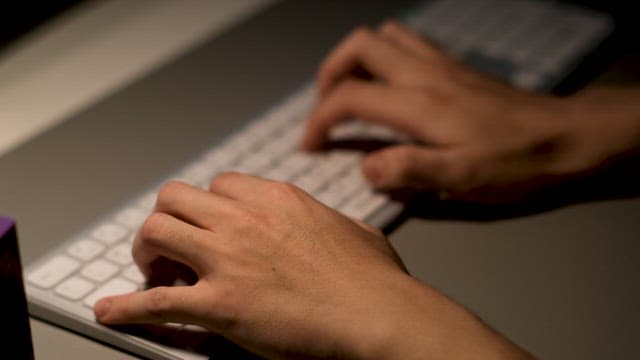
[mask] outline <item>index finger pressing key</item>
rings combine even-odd
[[[198,315],[200,293],[196,286],[182,286],[180,287],[158,287],[143,291],[107,297],[97,301],[94,307],[94,312],[98,321],[106,324],[145,323],[151,323],[160,324],[170,322],[198,324],[202,322],[203,317]]]

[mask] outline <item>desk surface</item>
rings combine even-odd
[[[423,219],[410,219],[390,236],[412,273],[473,310],[497,330],[544,359],[571,359],[640,358],[639,330],[640,314],[636,307],[640,300],[640,291],[636,285],[640,270],[639,222],[640,200],[632,199],[581,204],[515,219],[481,222]],[[115,0],[103,3],[107,10],[85,9],[85,13],[73,15],[83,20],[87,16],[105,16],[110,21],[79,21],[104,25],[84,34],[96,36],[90,41],[66,42],[63,35],[45,35],[45,50],[28,50],[0,63],[0,79],[7,80],[0,89],[0,98],[10,99],[12,112],[2,112],[0,152],[6,151],[57,124],[69,114],[131,81],[172,58],[207,36],[264,5],[264,1],[224,1],[215,3],[223,8],[211,6],[212,2],[197,2],[182,19],[184,26],[164,27],[167,44],[155,43],[147,36],[133,36],[141,29],[131,25],[142,19],[151,23],[177,20],[175,2],[137,2],[133,12],[129,2]],[[37,320],[31,320],[37,359],[85,359],[89,353],[93,359],[130,359],[129,355]],[[105,46],[129,41],[129,45],[99,53],[105,56],[111,53],[121,66],[113,66],[111,75],[94,72],[92,84],[83,83],[56,88],[69,91],[38,90],[40,84],[60,84],[55,75],[60,69],[78,66],[76,57],[64,59],[52,54],[59,62],[42,61],[42,56],[62,42],[89,56],[99,47],[100,38]],[[44,105],[40,112],[20,103],[20,95],[34,88]],[[134,54],[133,59],[123,60],[141,40],[155,45]],[[71,26],[66,22],[61,27],[49,29],[49,33],[54,34]],[[137,64],[143,53],[154,55]],[[126,8],[128,16],[113,16]],[[217,17],[223,20],[208,22],[206,17]],[[114,19],[124,22],[122,26],[113,26]],[[176,29],[181,29],[190,34],[176,35]],[[121,67],[130,62],[136,63],[126,70]],[[158,36],[163,27],[152,27]],[[77,89],[91,89],[82,95]],[[224,8],[230,17],[222,16]]]

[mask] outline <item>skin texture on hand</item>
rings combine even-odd
[[[371,294],[380,289],[393,289],[396,277],[407,277],[402,264],[383,236],[370,227],[358,224],[325,207],[295,187],[238,174],[225,174],[212,181],[210,193],[179,183],[169,183],[160,191],[155,212],[144,224],[134,242],[133,251],[134,259],[147,278],[158,283],[155,261],[162,258],[188,265],[196,274],[199,280],[192,286],[160,287],[111,299],[96,305],[97,318],[104,323],[154,323],[177,322],[201,325],[250,349],[269,356],[303,354],[320,357],[338,355],[343,349],[342,345],[323,342],[349,338],[343,332],[347,326],[339,320],[347,320],[353,313],[376,312],[363,306],[360,297],[375,299]]]
[[[398,189],[407,188],[445,193],[454,198],[484,202],[519,201],[533,190],[593,171],[610,159],[638,148],[640,143],[640,91],[636,89],[606,89],[590,90],[565,98],[522,91],[473,70],[459,63],[396,22],[388,21],[376,30],[361,27],[351,34],[330,53],[320,67],[317,77],[317,86],[320,97],[309,119],[302,147],[308,150],[317,150],[325,143],[330,129],[338,123],[356,118],[363,121],[387,125],[412,137],[415,143],[387,147],[371,153],[363,163],[363,172],[376,187],[384,189]],[[615,99],[621,92],[623,100]]]
[[[228,172],[215,178],[208,192],[176,181],[167,184],[160,190],[155,211],[144,224],[134,241],[133,254],[136,263],[149,280],[166,275],[168,262],[176,262],[190,267],[197,277],[196,283],[188,286],[159,286],[147,290],[104,299],[95,305],[96,320],[106,324],[154,323],[176,322],[200,325],[264,356],[275,358],[411,359],[416,358],[450,359],[472,353],[492,358],[510,358],[527,356],[516,347],[493,332],[472,315],[438,292],[410,277],[384,236],[370,227],[353,221],[324,206],[295,186]],[[159,259],[165,260],[163,272],[156,268]]]

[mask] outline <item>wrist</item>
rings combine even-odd
[[[560,154],[555,161],[550,164],[550,175],[570,176],[593,171],[609,162],[640,150],[640,88],[593,87],[561,101],[565,102],[565,109],[556,120],[561,124],[559,133],[562,140],[560,148]]]
[[[593,127],[598,130],[602,131],[603,135],[613,137],[609,140],[618,140],[618,145],[615,141],[611,141],[612,151],[621,152],[640,148],[640,87],[606,87],[602,86],[589,89],[580,96],[578,98],[582,105],[582,112],[578,112],[580,116],[589,120]]]
[[[477,359],[530,359],[530,356],[508,340],[492,330],[470,312],[434,289],[406,275],[406,278],[395,283],[395,288],[390,290],[396,296],[392,307],[380,308],[378,312],[368,317],[360,331],[353,338],[354,358],[361,359],[460,359],[467,358],[472,354]]]

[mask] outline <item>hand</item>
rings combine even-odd
[[[522,91],[477,72],[459,63],[396,22],[388,21],[376,31],[362,28],[355,31],[333,50],[323,63],[317,75],[317,85],[320,96],[316,107],[309,118],[303,148],[313,150],[322,147],[330,128],[340,122],[355,118],[369,122],[385,124],[413,137],[418,143],[387,147],[370,154],[363,163],[363,172],[375,186],[384,189],[408,188],[440,192],[454,198],[487,202],[519,200],[530,192],[547,185],[590,172],[616,156],[637,148],[640,140],[640,90],[590,89],[569,98],[562,98]],[[353,75],[364,71],[367,79]]]
[[[192,286],[160,287],[103,300],[96,305],[97,320],[106,323],[154,323],[177,322],[201,325],[261,354],[278,357],[300,353],[322,357],[347,353],[351,347],[342,342],[358,342],[358,329],[367,317],[373,318],[384,307],[394,308],[394,291],[397,279],[408,278],[401,262],[382,234],[370,226],[350,220],[317,202],[298,188],[249,176],[229,173],[219,176],[213,181],[209,192],[180,183],[169,183],[160,191],[155,211],[144,224],[134,242],[133,253],[135,261],[149,280],[159,275],[154,265],[158,259],[168,259],[188,266],[195,271],[198,281]]]
[[[144,224],[134,242],[133,255],[142,272],[151,280],[157,275],[155,265],[160,258],[189,266],[199,278],[192,286],[161,287],[103,299],[95,305],[97,320],[106,324],[178,322],[203,326],[263,356],[279,358],[304,357],[370,359],[454,358],[472,353],[492,359],[525,356],[520,350],[488,329],[474,317],[439,293],[409,276],[392,248],[380,233],[369,226],[352,221],[321,204],[295,186],[228,172],[214,179],[208,192],[177,182],[168,183],[160,192],[155,211]]]

